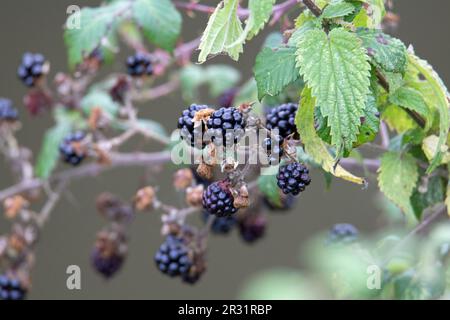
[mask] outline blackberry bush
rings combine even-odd
[[[230,182],[225,180],[212,183],[206,189],[203,194],[203,208],[209,213],[217,216],[218,217],[223,217],[231,215],[237,212],[238,210],[234,205],[234,197],[230,189]]]
[[[85,133],[81,131],[77,131],[77,132],[70,134],[64,138],[59,147],[59,150],[62,158],[65,162],[74,166],[79,165],[83,161],[86,156],[86,152],[84,146],[81,145],[81,143],[85,137]]]
[[[311,181],[308,168],[303,164],[296,162],[285,165],[279,167],[279,171],[277,175],[277,183],[278,187],[282,190],[284,194],[291,194],[295,196],[304,191]]]
[[[23,56],[20,64],[17,71],[18,76],[27,87],[31,87],[35,86],[37,82],[46,72],[44,64],[45,64],[45,59],[43,55],[38,53],[34,53],[26,52]]]

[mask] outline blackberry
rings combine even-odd
[[[223,108],[223,107],[213,113],[207,121],[207,126],[208,128],[207,133],[210,140],[217,145],[229,146],[234,143],[237,143],[244,134],[245,121],[241,112],[237,109],[233,107],[229,108]]]
[[[202,110],[209,107],[205,105],[200,105],[192,104],[189,108],[184,110],[178,120],[178,124],[177,126],[180,131],[181,138],[191,145],[192,147],[196,146],[197,147],[204,147],[205,145],[203,141],[203,132],[205,129],[203,121],[200,126],[195,126],[194,118],[197,111]]]
[[[192,265],[192,262],[189,256],[189,251],[182,239],[172,235],[169,235],[156,253],[154,258],[157,266],[161,272],[168,275],[172,277],[187,274],[189,270]]]
[[[232,107],[234,101],[237,93],[238,93],[238,89],[236,88],[233,88],[229,89],[224,92],[219,96],[218,101],[219,106],[222,107],[227,108]]]
[[[21,63],[18,68],[17,72],[18,76],[27,87],[31,87],[35,86],[37,82],[46,71],[44,67],[45,62],[45,58],[42,54],[36,53],[35,54],[27,52],[23,55]]]
[[[283,138],[285,138],[292,134],[297,133],[295,122],[295,117],[298,107],[298,105],[291,103],[287,104],[284,104],[274,108],[270,109],[266,116],[266,125],[267,129],[271,130],[278,129],[279,135]]]
[[[283,139],[280,135],[276,135],[273,137],[269,137],[264,139],[263,144],[268,156],[269,164],[274,164],[279,163],[284,151],[282,147]]]
[[[228,216],[226,217],[214,217],[214,220],[211,226],[211,231],[216,234],[227,234],[233,229],[236,224],[237,220],[234,216]],[[202,215],[202,218],[205,223],[207,222],[209,217],[211,216],[208,212],[204,211]]]
[[[94,248],[91,255],[91,262],[95,269],[106,278],[110,278],[120,269],[122,265],[124,260],[123,256],[117,254],[113,254],[109,256],[104,255],[98,248]]]
[[[25,298],[27,291],[22,285],[20,281],[18,279],[14,278],[4,275],[0,275],[0,300],[22,300]]]
[[[258,240],[264,236],[266,230],[267,220],[265,216],[261,214],[252,214],[243,218],[239,223],[239,228],[240,234],[242,238],[245,242],[252,243]]]
[[[121,268],[126,256],[128,248],[127,247],[126,237],[120,232],[113,230],[102,230],[97,235],[94,247],[91,256],[91,261],[93,268],[106,278],[110,278]]]
[[[126,61],[127,70],[128,74],[134,77],[149,76],[153,74],[153,68],[150,57],[144,53],[138,52],[133,55],[128,57]]]
[[[277,183],[278,187],[282,190],[284,194],[298,195],[299,193],[304,191],[305,187],[309,185],[311,181],[308,168],[304,165],[298,162],[294,162],[280,167],[277,176]]]
[[[18,111],[13,106],[11,100],[4,98],[0,98],[0,122],[4,121],[9,122],[17,121],[18,119]]]
[[[59,150],[62,157],[65,162],[75,166],[79,164],[83,161],[86,156],[85,152],[81,149],[83,148],[78,144],[85,138],[85,134],[80,131],[67,135],[64,139],[59,146]]]
[[[265,197],[263,198],[263,202],[270,210],[275,211],[285,211],[290,210],[293,206],[296,198],[293,195],[289,194],[288,195],[282,194],[280,198],[280,199],[279,203],[276,203],[270,200],[269,198]]]
[[[234,207],[234,198],[230,190],[230,183],[225,180],[224,181],[220,181],[210,184],[206,189],[203,194],[202,199],[203,206],[206,211],[219,217],[224,217],[236,213],[238,209]]]
[[[327,243],[330,244],[346,244],[354,242],[357,240],[359,232],[358,232],[357,228],[350,224],[343,223],[341,224],[337,224],[332,227],[328,234],[327,239]]]

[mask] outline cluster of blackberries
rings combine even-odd
[[[75,166],[79,164],[83,161],[86,156],[86,153],[83,146],[80,144],[85,137],[85,133],[81,131],[77,131],[66,136],[59,146],[59,150],[63,160],[67,163]]]
[[[0,300],[22,300],[25,298],[27,291],[22,285],[20,281],[20,280],[10,277],[6,275],[0,275]]]
[[[153,75],[153,67],[151,62],[151,58],[146,54],[144,53],[138,52],[133,55],[128,57],[126,61],[127,70],[128,74],[134,77],[149,76]]]
[[[299,193],[304,191],[305,187],[309,185],[311,181],[308,168],[304,165],[298,162],[294,162],[286,165],[280,166],[279,171],[277,175],[277,184],[284,194],[298,195]]]
[[[211,115],[207,121],[207,140],[211,140],[215,144],[221,146],[231,146],[239,141],[243,136],[245,132],[245,121],[243,116],[241,112],[236,108],[232,107],[226,108],[222,107]]]
[[[359,232],[358,232],[357,228],[350,224],[342,223],[341,224],[337,224],[332,227],[329,232],[327,238],[327,243],[330,244],[347,244],[355,242],[358,238],[358,236]]]
[[[38,80],[45,72],[44,68],[45,60],[44,55],[37,53],[33,54],[28,52],[23,55],[21,63],[17,71],[18,76],[26,86],[31,87],[35,86]]]
[[[169,235],[156,253],[154,258],[157,266],[160,271],[172,277],[179,276],[187,276],[191,267],[194,264],[190,257],[189,251],[182,238],[173,235]]]
[[[219,217],[215,217],[211,226],[211,231],[216,234],[227,234],[233,229],[237,222],[237,218],[233,215],[231,216]],[[204,211],[202,215],[202,218],[205,224],[211,215],[208,211]]]
[[[231,215],[237,212],[238,210],[234,205],[234,197],[230,189],[230,182],[226,180],[215,182],[209,185],[205,190],[202,197],[203,208],[208,212],[217,216],[218,217],[223,217]]]
[[[0,98],[0,122],[4,121],[8,122],[12,122],[18,120],[18,113],[17,109],[14,108],[12,103],[11,100],[4,98]]]
[[[196,112],[208,108],[208,106],[204,105],[200,105],[192,104],[189,108],[184,110],[178,120],[178,124],[177,126],[180,131],[181,138],[191,145],[192,147],[196,146],[201,148],[205,146],[205,142],[203,140],[203,133],[205,129],[203,122],[202,122],[196,126],[194,119]]]

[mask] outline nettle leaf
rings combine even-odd
[[[393,72],[402,73],[405,71],[407,59],[406,48],[403,42],[386,34],[379,30],[371,29],[359,29],[357,32],[358,37],[363,41],[363,45],[366,49],[369,56],[375,65],[388,72]]]
[[[425,190],[421,190],[418,186],[414,191],[411,197],[411,202],[414,213],[418,220],[421,220],[424,210],[433,206],[443,201],[445,197],[445,193],[446,189],[445,182],[440,176],[434,176],[429,179]]]
[[[91,90],[81,101],[81,107],[84,113],[89,116],[94,108],[100,108],[102,111],[111,116],[114,117],[116,116],[119,109],[119,105],[115,102],[113,100],[109,93],[99,90]]]
[[[282,205],[282,198],[280,192],[280,190],[277,184],[277,180],[275,175],[261,175],[258,179],[258,187],[261,193],[266,197],[268,201],[276,207],[281,207]]]
[[[354,12],[356,7],[352,4],[348,2],[342,1],[338,1],[340,2],[331,3],[327,6],[325,7],[321,16],[322,18],[327,19],[331,19],[345,16]]]
[[[133,15],[138,25],[142,27],[144,34],[150,42],[161,48],[172,52],[181,30],[181,25],[182,19],[180,14],[170,0],[136,0],[133,5]]]
[[[207,26],[203,34],[199,48],[201,50],[198,59],[199,63],[204,63],[210,55],[216,55],[224,52],[228,54],[233,60],[237,61],[240,55],[243,51],[243,43],[239,42],[229,48],[229,46],[238,40],[243,32],[241,21],[237,16],[238,0],[224,0],[219,3],[214,12],[209,19]]]
[[[57,164],[59,159],[59,145],[65,137],[67,135],[75,128],[79,128],[83,126],[83,121],[79,112],[73,111],[68,111],[60,109],[56,109],[54,115],[57,122],[55,126],[47,130],[44,136],[35,167],[36,176],[40,178],[46,179],[50,176]]]
[[[299,69],[296,65],[296,49],[292,47],[280,47],[275,49],[265,48],[257,55],[254,71],[255,78],[258,86],[258,96],[261,100],[265,95],[275,96],[282,92],[286,86],[296,81],[300,76]]]
[[[436,148],[436,152],[427,171],[428,174],[435,170],[442,160],[443,155],[441,148],[446,142],[449,132],[450,123],[449,116],[449,109],[450,107],[448,98],[450,97],[447,89],[439,76],[428,62],[419,58],[410,52],[408,55],[408,61],[412,68],[422,75],[428,83],[430,92],[434,94],[434,105],[439,113],[439,123],[440,121],[439,138]]]
[[[351,149],[353,143],[356,139],[361,124],[360,119],[364,114],[363,110],[369,90],[370,80],[370,68],[365,51],[361,46],[356,35],[342,28],[332,29],[328,35],[322,30],[310,30],[299,40],[297,54],[297,63],[306,83],[311,87],[313,96],[315,97],[323,115],[328,118],[328,124],[331,128],[332,144],[337,147],[339,157],[344,149]]]
[[[398,206],[408,215],[413,213],[413,209],[411,205],[410,199],[416,186],[419,175],[418,166],[414,157],[409,154],[392,151],[384,153],[381,159],[381,164],[378,177],[379,186],[381,191],[385,194],[387,198],[394,202]]]
[[[316,99],[312,97],[311,89],[305,88],[302,93],[301,101],[301,105],[296,115],[295,123],[303,142],[306,153],[327,172],[328,172],[339,178],[358,184],[366,184],[365,180],[352,174],[339,165],[335,163],[326,146],[319,136],[316,133],[314,121],[314,111],[316,103]]]
[[[116,27],[123,19],[125,15],[119,13],[124,13],[130,6],[125,2],[115,2],[108,5],[95,8],[84,8],[80,11],[68,17],[64,35],[64,39],[68,52],[68,59],[69,65],[72,69],[78,64],[82,62],[84,57],[88,55],[95,49],[102,45],[102,41],[107,39],[114,42]],[[79,15],[80,27],[76,28],[72,24],[75,15]]]
[[[425,130],[431,127],[433,119],[433,115],[430,111],[429,108],[420,92],[412,88],[406,87],[404,86],[389,94],[389,101],[394,104],[408,109],[416,112],[420,115],[426,119],[426,126]]]
[[[356,141],[353,145],[353,147],[357,147],[364,144],[369,142],[374,141],[378,133],[380,125],[380,114],[377,108],[376,101],[375,97],[371,93],[367,99],[365,107],[363,111],[364,114],[362,120],[362,124]]]

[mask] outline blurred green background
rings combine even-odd
[[[355,225],[364,233],[370,233],[384,225],[383,217],[376,205],[376,186],[373,179],[368,189],[363,191],[359,186],[334,180],[330,191],[326,191],[321,172],[312,172],[313,184],[297,202],[295,209],[285,214],[270,214],[267,235],[263,240],[253,245],[242,243],[235,232],[227,237],[213,236],[209,243],[208,270],[203,279],[195,286],[182,285],[179,280],[169,279],[158,272],[153,263],[153,255],[163,240],[160,235],[160,216],[158,212],[139,215],[131,228],[128,258],[121,272],[110,281],[105,281],[90,268],[89,256],[96,233],[106,222],[97,215],[94,205],[96,195],[103,191],[110,191],[128,199],[140,185],[143,169],[128,169],[113,171],[101,176],[74,182],[53,213],[52,219],[45,228],[37,250],[37,259],[33,275],[33,287],[29,299],[78,299],[85,298],[126,299],[230,299],[238,297],[247,280],[260,271],[275,268],[298,268],[306,263],[299,258],[299,248],[308,238],[338,222],[349,222]],[[22,112],[23,128],[18,135],[21,142],[36,152],[39,148],[44,131],[52,124],[50,116],[31,118],[22,107],[21,99],[26,90],[16,78],[16,69],[22,53],[26,51],[41,52],[51,61],[52,72],[67,70],[66,55],[62,37],[62,26],[66,19],[66,9],[69,5],[96,6],[100,1],[43,0],[39,1],[14,0],[2,0],[0,4],[0,41],[1,45],[0,74],[0,95],[12,99]],[[401,15],[401,23],[395,34],[407,44],[413,43],[418,55],[430,61],[446,83],[450,84],[450,43],[447,35],[450,30],[450,2],[443,0],[395,0],[395,11]],[[184,105],[179,92],[164,98],[141,106],[141,115],[161,122],[169,131],[176,126],[176,118]],[[250,77],[255,57],[267,33],[265,32],[245,46],[245,53],[237,64],[224,57],[213,59],[210,63],[227,63],[242,71],[244,80]],[[161,199],[182,207],[182,195],[176,195],[171,185],[171,172],[165,170],[153,179],[154,184],[159,186]],[[184,16],[183,39],[188,40],[198,36],[206,25],[206,16],[199,14],[193,20]],[[82,290],[70,291],[66,289],[66,267],[74,263],[82,268]],[[0,162],[0,189],[8,186],[12,182],[2,158]],[[123,70],[123,60],[126,52],[122,52],[114,64],[103,71]],[[285,282],[300,283],[306,280],[287,273]],[[1,217],[0,230],[3,234],[9,229],[10,223]],[[214,5],[219,1],[203,1]],[[196,222],[200,217],[192,217]]]

